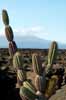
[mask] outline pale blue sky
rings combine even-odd
[[[59,41],[63,43],[66,43],[66,0],[1,0],[0,3],[0,19],[1,17],[2,9],[6,9],[8,12],[8,13],[10,20],[10,24],[12,27],[14,31],[14,34],[17,35],[23,35],[28,34],[26,35],[32,34],[38,36],[38,37],[50,40],[55,40]],[[4,26],[1,18],[0,23],[0,35],[4,34],[3,32],[4,30]]]

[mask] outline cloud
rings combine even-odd
[[[23,33],[27,33],[25,34],[32,32],[36,33],[42,31],[43,29],[43,27],[37,26],[33,27],[29,27],[20,29],[14,29],[14,32],[19,33],[17,32],[21,33],[19,32]]]
[[[45,32],[45,28],[41,26],[33,26],[35,27],[30,27],[19,29],[14,29],[14,34],[16,35],[33,35],[40,36],[47,35],[49,34]],[[20,34],[18,34],[18,33],[19,33]]]
[[[33,36],[31,35],[36,36],[40,38],[44,38],[43,39],[47,37],[49,34],[46,32],[44,27],[42,26],[36,26],[32,27],[28,27],[19,29],[14,29],[13,27],[14,36],[21,36],[28,35],[28,36],[30,35]],[[3,28],[1,31],[0,29],[0,34],[1,32],[0,36],[3,35],[4,37],[5,33]]]

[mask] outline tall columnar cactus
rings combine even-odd
[[[17,72],[17,84],[20,86],[22,86],[24,81],[26,81],[26,72],[24,70],[18,69]]]
[[[23,69],[23,61],[22,54],[20,52],[16,52],[14,56],[13,57],[13,64],[14,68],[19,69]]]
[[[25,70],[23,66],[23,61],[22,56],[20,52],[16,52],[14,55],[13,60],[13,64],[14,68],[17,72],[17,84],[19,84],[21,86],[26,79],[26,74]]]
[[[32,83],[33,82],[24,81],[23,84],[23,86],[30,89],[31,91],[35,91],[36,92],[37,91],[35,87]]]
[[[45,91],[45,96],[48,98],[55,92],[58,79],[58,76],[57,75],[53,75],[51,78],[51,80],[50,78],[47,84],[47,87]]]
[[[15,41],[11,41],[10,43],[9,41],[9,53],[11,58],[13,58],[13,56],[16,52],[17,51],[17,47]]]
[[[31,88],[27,88],[23,86],[20,88],[20,95],[22,99],[24,100],[22,97],[24,96],[26,99],[27,100],[35,100],[37,97],[36,93],[35,92],[35,91],[29,89]]]
[[[9,17],[7,12],[4,8],[4,10],[2,10],[2,15],[3,23],[6,25],[4,26],[9,25]]]
[[[12,26],[5,26],[5,34],[8,41],[13,41],[13,36],[14,38],[13,34],[13,31],[11,27]]]
[[[23,82],[23,84],[20,89],[20,95],[22,99],[23,100],[34,100],[39,96],[36,95],[36,91],[37,91],[35,87],[32,83],[33,82],[30,82],[26,80],[26,81]]]
[[[36,94],[37,93],[38,93],[38,90],[40,94],[38,94],[38,97],[39,97],[38,100],[44,100],[43,92],[44,93],[45,92],[46,84],[45,70],[42,69],[42,66],[41,59],[37,54],[33,54],[32,57],[33,69],[36,74],[35,81],[35,86],[37,90]]]
[[[32,57],[32,63],[34,72],[39,75],[42,75],[43,69],[42,71],[42,66],[41,61],[39,55],[35,54],[33,54]]]
[[[35,80],[35,86],[37,90],[38,91],[39,91],[43,93],[45,92],[46,86],[46,78],[42,76],[38,75],[36,75]]]
[[[49,49],[48,56],[48,60],[46,70],[47,73],[51,68],[52,70],[52,65],[55,60],[56,60],[57,52],[58,47],[56,42],[54,41],[53,41]]]

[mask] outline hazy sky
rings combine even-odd
[[[50,40],[56,40],[61,42],[66,43],[66,0],[1,0],[0,3],[0,35],[3,35],[4,33],[4,27],[1,16],[2,10],[2,9],[6,9],[8,12],[8,13],[10,20],[10,24],[12,27],[15,35],[33,35],[31,34],[38,36],[38,37]]]

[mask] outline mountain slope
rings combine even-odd
[[[27,36],[17,36],[19,37],[15,36],[15,40],[18,47],[19,48],[36,48],[40,49],[49,48],[49,47],[51,43],[51,41],[49,40],[40,39],[40,38],[33,36],[29,35],[31,36],[25,35]],[[0,48],[4,48],[8,47],[8,42],[6,38],[7,37],[1,36],[0,36]],[[64,49],[66,49],[66,45],[64,44],[58,43],[59,48]]]

